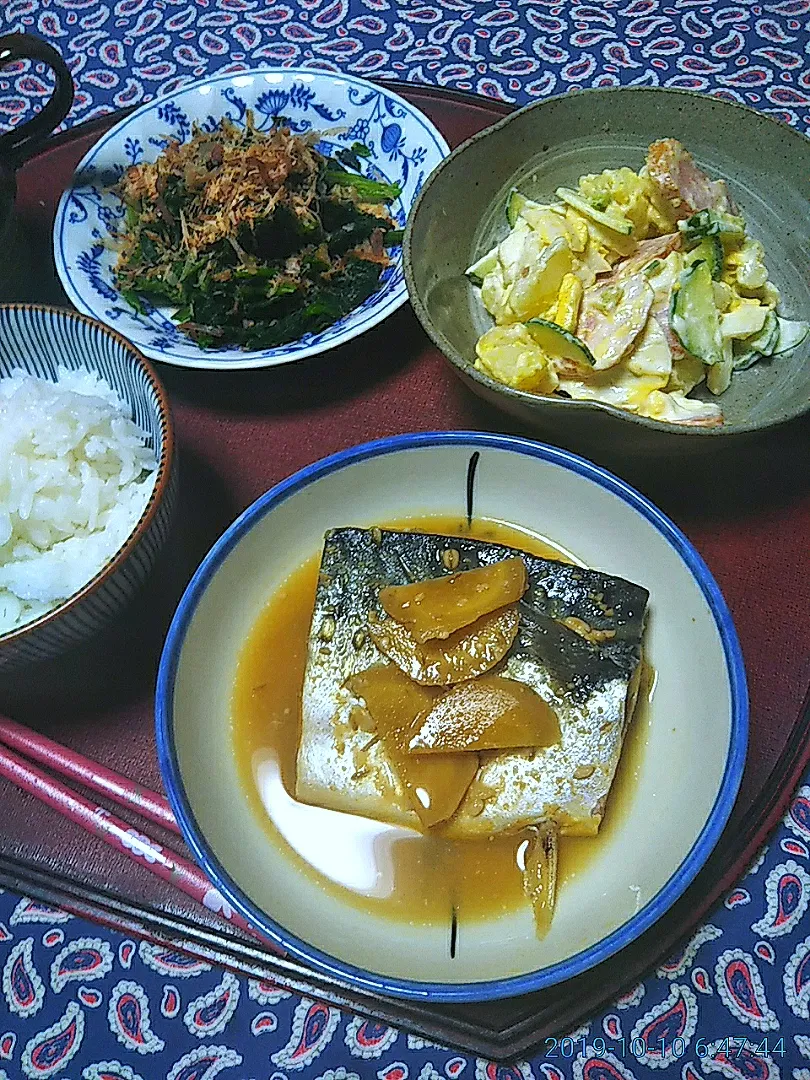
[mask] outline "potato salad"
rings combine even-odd
[[[708,179],[677,140],[665,139],[651,145],[642,169],[619,168],[581,177],[575,188],[558,187],[554,203],[540,203],[513,189],[507,201],[508,236],[466,270],[495,324],[477,340],[475,368],[506,386],[531,393],[599,401],[656,420],[713,427],[723,423],[721,405],[713,399],[726,391],[735,372],[796,347],[808,333],[808,323],[787,320],[778,314],[779,292],[769,279],[762,243],[751,237],[724,181]],[[700,398],[689,395],[704,382],[710,394]]]

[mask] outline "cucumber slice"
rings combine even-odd
[[[713,280],[717,281],[721,278],[724,267],[724,250],[718,235],[714,234],[704,237],[689,253],[687,257],[688,265],[701,259],[707,263]]]
[[[779,340],[779,321],[773,312],[769,311],[765,318],[765,324],[758,333],[734,342],[734,372],[744,372],[764,356],[770,356]]]
[[[621,234],[610,228],[606,228],[597,222],[576,211],[571,208],[571,212],[578,215],[580,219],[586,224],[592,243],[588,245],[591,249],[595,246],[603,248],[610,253],[614,252],[623,257],[627,257],[634,254],[639,246],[633,237]]]
[[[498,246],[496,246],[476,261],[465,271],[465,275],[478,283],[482,282],[486,275],[496,268],[498,264]]]
[[[670,306],[670,325],[685,349],[709,365],[723,362],[723,346],[720,334],[719,314],[714,301],[712,282],[709,266],[705,261],[698,261],[684,269],[680,275],[678,288],[673,291]]]
[[[730,241],[736,241],[742,239],[745,234],[745,223],[743,218],[711,209],[704,209],[685,220],[679,221],[678,227],[687,241],[697,240],[707,236],[724,236]]]
[[[803,341],[810,330],[808,323],[786,320],[776,315],[773,311],[769,311],[762,331],[742,342],[743,350],[735,355],[734,364],[735,370],[746,370],[761,358],[781,354],[795,347]]]
[[[512,228],[520,215],[520,210],[524,202],[525,198],[517,189],[512,189],[507,199],[506,206],[506,212],[507,222],[510,228]]]
[[[578,368],[591,371],[596,363],[593,355],[583,341],[556,323],[540,318],[533,318],[525,324],[535,343],[550,357],[559,357],[573,362]]]
[[[723,356],[720,362],[711,366],[707,374],[706,384],[711,393],[718,395],[722,394],[729,387],[733,371],[733,361],[731,345],[728,341],[724,347]]]
[[[744,352],[734,355],[733,364],[734,371],[742,371],[747,370],[763,358],[763,354],[759,351],[754,349],[746,349]]]
[[[573,190],[565,187],[556,188],[556,194],[561,200],[598,223],[628,237],[633,231],[633,223],[626,218],[599,210]]]
[[[779,320],[774,311],[769,311],[762,329],[759,333],[748,339],[744,343],[748,348],[756,350],[765,356],[771,356],[779,340]]]
[[[506,213],[508,224],[512,229],[524,210],[530,209],[540,211],[548,208],[528,198],[516,189],[512,189],[507,200]]]
[[[773,351],[773,355],[781,354],[797,346],[803,341],[810,331],[810,325],[805,322],[788,320],[777,316],[779,328],[779,336]]]
[[[739,350],[735,351],[733,365],[735,370],[746,370],[752,366],[760,359],[771,355],[779,339],[779,324],[778,319],[774,312],[769,311],[762,329],[759,333],[735,343]]]

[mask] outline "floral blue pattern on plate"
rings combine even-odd
[[[319,334],[307,334],[292,343],[249,353],[238,348],[202,349],[176,328],[169,308],[152,308],[140,315],[123,300],[114,284],[113,269],[117,256],[109,240],[125,211],[112,189],[128,166],[156,159],[171,137],[183,142],[191,137],[193,125],[212,131],[223,116],[242,126],[248,110],[252,110],[256,127],[264,132],[281,116],[296,133],[321,132],[323,149],[331,151],[361,140],[372,153],[362,166],[365,175],[400,185],[402,194],[392,207],[392,215],[401,226],[428,175],[448,152],[447,143],[427,118],[396,94],[355,77],[292,69],[260,69],[249,74],[225,75],[204,79],[140,108],[113,127],[84,157],[59,203],[54,226],[54,251],[57,271],[69,299],[81,311],[112,326],[153,359],[180,366],[228,369],[274,366],[326,351],[350,340],[392,314],[407,298],[400,248],[393,250],[391,264],[382,272],[380,289],[346,316]]]

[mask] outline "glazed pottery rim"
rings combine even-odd
[[[746,757],[749,704],[743,657],[732,617],[720,590],[701,556],[683,533],[661,510],[621,479],[572,452],[516,436],[464,431],[439,431],[388,437],[344,450],[313,463],[280,482],[254,502],[226,530],[204,558],[181,598],[166,637],[158,671],[155,706],[157,756],[165,789],[187,846],[214,885],[234,908],[269,939],[319,973],[339,978],[362,990],[402,999],[456,1002],[482,1001],[522,994],[547,987],[584,972],[631,943],[658,920],[686,890],[705,863],[723,831],[739,789]],[[599,941],[564,960],[529,973],[497,979],[456,984],[423,982],[371,972],[332,956],[288,931],[247,896],[210,848],[195,817],[184,787],[174,736],[174,688],[186,635],[205,590],[224,562],[253,527],[284,501],[326,476],[366,460],[390,454],[443,446],[461,446],[517,453],[574,473],[622,500],[670,544],[690,572],[708,606],[723,649],[730,694],[730,735],[724,770],[712,808],[685,857],[652,899],[637,913]]]
[[[163,98],[143,102],[130,112],[122,112],[112,126],[100,134],[72,170],[70,182],[62,193],[54,215],[51,242],[59,280],[71,303],[82,313],[101,321],[93,314],[70,273],[65,256],[63,237],[73,182],[92,159],[107,143],[119,136],[128,125],[180,96],[225,82],[248,78],[252,81],[269,75],[287,78],[304,77],[308,80],[332,80],[381,93],[395,101],[412,120],[417,120],[430,134],[443,161],[450,154],[450,147],[437,125],[419,108],[390,87],[355,74],[296,66],[287,68],[265,64],[240,72],[215,72],[178,87]],[[375,303],[364,319],[353,320],[363,312],[362,305],[356,305],[343,319],[351,320],[332,341],[302,348],[292,356],[281,356],[269,362],[265,355],[267,349],[247,350],[237,359],[225,360],[200,348],[197,355],[180,358],[173,354],[159,355],[147,354],[139,344],[134,346],[153,360],[183,369],[204,372],[267,370],[323,355],[345,346],[386,321],[408,302],[409,295],[404,273],[404,244],[402,258],[403,278],[389,297],[379,296],[379,287],[370,297]],[[277,348],[294,347],[300,343],[300,337]],[[406,225],[416,204],[417,194],[406,215]]]
[[[799,140],[810,155],[810,136],[775,117],[730,99],[676,87],[614,87],[585,88],[548,97],[513,111],[465,140],[440,162],[426,180],[408,216],[403,241],[403,267],[410,302],[422,327],[433,343],[464,379],[472,379],[494,395],[502,395],[523,406],[600,412],[652,431],[680,436],[712,438],[743,436],[774,431],[806,414],[810,409],[810,398],[771,420],[708,428],[689,424],[679,424],[640,416],[599,401],[565,399],[548,395],[538,395],[508,387],[476,369],[435,326],[415,284],[412,251],[413,224],[431,188],[445,169],[470,146],[507,126],[526,113],[566,101],[587,96],[627,95],[634,94],[639,96],[666,94],[699,101],[707,106],[732,107],[744,114],[772,124]]]
[[[65,316],[101,331],[124,348],[143,369],[156,396],[163,445],[153,489],[145,508],[126,540],[109,561],[80,589],[48,612],[14,630],[0,635],[0,650],[13,643],[18,644],[27,633],[38,631],[80,604],[112,577],[129,558],[153,522],[170,482],[175,454],[175,439],[168,396],[152,364],[135,346],[119,333],[98,320],[70,309],[52,305],[20,303],[0,303],[0,311],[37,312],[47,317],[46,322],[54,315]]]

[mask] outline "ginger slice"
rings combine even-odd
[[[552,921],[556,900],[558,849],[558,834],[555,824],[545,822],[531,828],[532,837],[526,842],[522,861],[524,892],[531,901],[534,915],[537,936],[541,938],[548,932]]]
[[[377,664],[351,677],[346,684],[349,690],[363,701],[372,718],[389,762],[397,774],[424,829],[428,829],[451,817],[459,805],[478,769],[478,756],[474,753],[460,753],[431,756],[410,754],[407,749],[414,719],[434,702],[436,692],[413,682],[394,665]]]
[[[412,680],[426,686],[447,686],[483,675],[503,659],[514,641],[519,627],[518,605],[514,605],[489,613],[445,639],[418,643],[406,627],[392,619],[368,623],[369,634],[379,650],[387,656]]]
[[[514,680],[495,675],[485,675],[477,679],[459,684],[435,701],[417,720],[415,733],[408,745],[410,752],[422,754],[504,749],[519,747],[544,747],[560,741],[560,726],[556,715],[547,703],[531,688]]]
[[[383,588],[379,595],[381,606],[390,617],[407,628],[417,642],[422,643],[435,639],[446,639],[460,629],[468,626],[485,615],[519,600],[527,589],[527,577],[525,564],[522,558],[516,557],[503,560],[488,566],[411,584]]]

